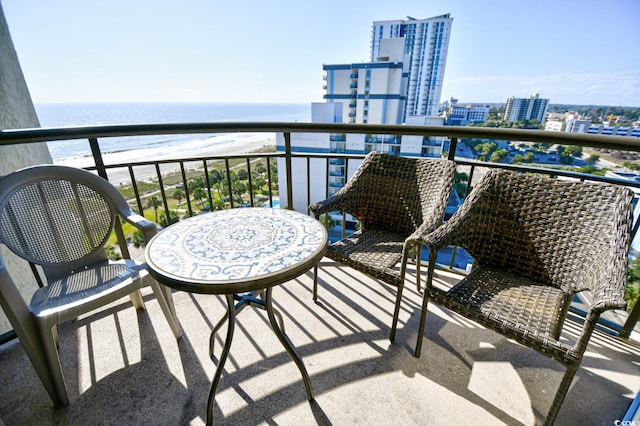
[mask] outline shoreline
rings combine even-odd
[[[254,152],[264,147],[276,145],[275,135],[258,134],[245,139],[224,141],[220,143],[201,146],[197,144],[186,142],[169,147],[165,147],[161,150],[145,149],[138,149],[107,153],[103,153],[103,160],[106,166],[117,164],[146,161],[173,160],[185,158],[199,158],[213,156],[223,156],[235,154],[246,154]],[[108,180],[117,187],[131,184],[128,168],[107,169]],[[77,158],[53,160],[54,164],[81,168],[95,166],[93,156],[86,156]],[[137,181],[157,181],[155,165],[134,167],[134,172]],[[180,163],[160,165],[162,175],[180,172]]]

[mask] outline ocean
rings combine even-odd
[[[64,103],[35,104],[37,114],[42,127],[60,127],[84,125],[210,122],[311,122],[311,104],[207,103]],[[173,150],[177,144],[196,145],[205,147],[231,143],[235,140],[255,137],[255,134],[213,135],[192,135],[174,135],[142,136],[115,138],[104,138],[100,140],[101,149],[104,154],[137,150],[160,154],[169,149]],[[47,143],[54,162],[91,156],[87,140],[71,140]]]

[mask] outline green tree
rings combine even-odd
[[[209,180],[212,185],[213,185],[217,184],[221,182],[225,179],[225,175],[219,170],[215,169],[210,172],[209,173]]]
[[[526,163],[530,163],[534,162],[535,158],[535,156],[533,152],[529,151],[524,154],[523,159],[522,161]]]
[[[478,159],[482,160],[483,161],[487,161],[490,157],[493,152],[497,149],[497,144],[493,142],[484,142],[486,143],[477,144],[474,149],[480,152],[479,156],[478,154]]]
[[[225,203],[220,199],[214,199],[213,202],[212,210],[223,210],[225,207]]]
[[[178,201],[177,205],[178,204],[179,205],[181,201],[185,196],[185,194],[183,190],[179,188],[176,188],[173,192],[172,197]]]
[[[491,154],[490,161],[493,162],[501,162],[508,154],[508,153],[507,149],[500,149],[495,151]]]
[[[204,178],[200,176],[197,177],[192,179],[190,179],[187,183],[187,188],[188,186],[190,192],[194,192],[196,188],[203,188],[205,187]]]
[[[169,219],[168,221],[165,212],[161,212],[160,215],[160,222],[159,222],[162,227],[166,227],[170,225],[178,222],[179,220],[178,214],[174,211],[170,211],[169,214]]]
[[[582,147],[580,146],[571,145],[571,146],[566,147],[565,151],[564,149],[564,154],[572,155],[574,157],[582,157],[583,153],[582,151]]]
[[[243,181],[248,180],[249,175],[246,169],[241,169],[239,171],[238,169],[237,175],[238,179]]]
[[[454,188],[461,199],[465,197],[467,189],[469,182],[469,174],[462,172],[456,172],[454,180]]]
[[[139,248],[144,247],[144,239],[142,233],[139,229],[136,229],[133,234],[132,239],[132,243],[135,248]]]
[[[158,196],[154,195],[151,195],[147,201],[147,207],[149,208],[153,208],[155,212],[155,222],[158,223],[158,210],[161,205],[161,201]]]
[[[567,152],[563,152],[560,156],[560,163],[565,164],[569,164],[567,165],[573,164],[573,161],[574,157],[568,153]]]
[[[193,192],[193,196],[195,200],[197,206],[202,210],[204,207],[204,201],[206,197],[206,193],[202,187],[197,187]]]
[[[587,162],[593,164],[597,163],[600,159],[600,156],[597,154],[591,154],[584,160]]]
[[[113,245],[108,245],[110,246],[105,246],[105,251],[109,259],[115,261],[122,259],[122,258],[121,254],[117,251]]]
[[[512,158],[511,163],[514,164],[519,164],[523,163],[524,158],[523,157],[521,154],[517,154]]]
[[[268,171],[262,162],[259,163],[257,163],[254,169],[256,173],[261,174],[261,175],[266,173]]]

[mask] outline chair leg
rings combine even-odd
[[[144,310],[145,308],[144,302],[140,290],[137,290],[129,294],[132,303],[137,310]]]
[[[556,417],[563,402],[569,389],[575,374],[577,372],[578,366],[567,368],[555,397],[544,424],[551,426],[555,421]]]
[[[425,289],[422,306],[420,319],[415,350],[414,355],[417,358],[419,358],[421,354],[421,349],[424,335],[425,321],[427,313],[428,301],[427,289]]]
[[[316,302],[317,302],[317,293],[318,281],[317,283],[318,277],[318,267],[316,264],[314,267],[314,272],[313,291],[313,301]]]
[[[392,344],[395,339],[395,337],[397,326],[399,315],[400,306],[402,298],[403,289],[403,285],[398,287],[396,300],[392,325],[389,339]]]
[[[38,328],[42,347],[53,386],[54,395],[50,394],[56,406],[63,407],[69,405],[69,400],[66,388],[59,355],[56,343],[56,333],[54,329],[56,325],[52,326],[39,323]]]
[[[421,277],[421,258],[422,246],[423,245],[419,244],[415,247],[417,247],[417,252],[415,262],[416,260],[416,278],[417,292],[419,293],[421,290],[420,275]]]
[[[150,285],[152,289],[168,323],[176,339],[177,340],[181,338],[182,332],[175,310],[172,297],[171,298],[170,289],[166,288],[169,292],[169,294],[165,293],[164,288],[154,280],[153,280]]]

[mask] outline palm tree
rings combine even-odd
[[[150,196],[147,202],[147,207],[149,208],[153,208],[155,212],[155,222],[158,223],[158,210],[161,204],[161,202],[157,195],[153,195],[151,196]]]
[[[206,195],[204,189],[200,187],[196,187],[193,193],[193,196],[199,208],[202,210],[203,199],[204,199]]]
[[[184,198],[185,194],[183,190],[179,188],[176,188],[173,193],[172,196],[172,197],[178,201],[176,208],[178,207],[182,199]]]

